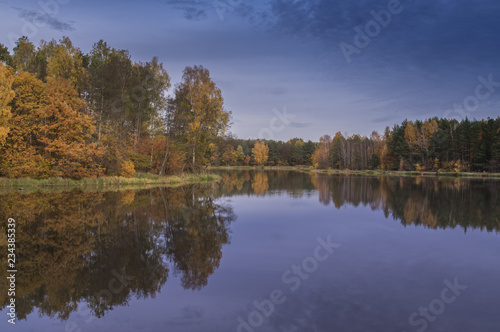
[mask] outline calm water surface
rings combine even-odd
[[[310,175],[302,173],[270,171],[222,172],[223,181],[217,184],[104,192],[12,193],[0,195],[0,213],[3,235],[8,217],[17,220],[17,262],[16,297],[18,320],[15,326],[7,323],[7,244],[5,236],[1,238],[0,302],[2,311],[1,331],[215,331],[469,331],[500,332],[500,235],[500,181],[484,180]]]

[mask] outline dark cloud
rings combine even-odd
[[[31,23],[38,25],[45,25],[54,30],[62,32],[74,31],[73,22],[69,23],[58,19],[52,15],[39,11],[25,9],[14,7],[13,8],[18,11],[20,17]]]
[[[212,0],[153,0],[153,1],[170,6],[174,9],[183,12],[184,19],[191,20],[197,20],[207,19],[210,13],[214,14],[222,20],[226,17],[233,16],[246,19],[245,20],[253,23],[262,24],[268,20],[271,17],[262,12],[257,11],[259,1],[252,3],[241,0],[242,1]],[[262,2],[267,4],[267,1]]]
[[[497,58],[500,47],[495,38],[500,30],[500,2],[491,0],[478,2],[462,0],[451,1],[445,0],[423,0],[419,1],[401,0],[402,12],[393,16],[387,27],[383,28],[378,36],[374,37],[368,47],[358,57],[362,61],[373,63],[409,64],[418,65],[428,70],[443,65],[466,64],[470,65],[473,59],[493,60]],[[277,0],[272,2],[273,29],[280,33],[288,33],[299,39],[320,41],[326,49],[336,53],[337,58],[343,58],[339,45],[341,41],[353,44],[353,39],[356,33],[353,29],[358,26],[363,29],[372,18],[371,11],[379,12],[387,9],[389,1],[371,0],[350,1],[332,0]]]
[[[213,5],[208,1],[184,0],[154,0],[162,4],[168,5],[177,10],[182,11],[185,19],[195,21],[207,18],[207,10]]]
[[[200,10],[192,7],[190,8],[185,8],[184,11],[184,17],[189,20],[199,20],[205,18],[207,15],[205,10]]]
[[[69,14],[89,31],[84,38],[94,39],[105,38],[112,44],[116,42],[123,48],[130,49],[133,56],[144,60],[158,54],[177,82],[185,65],[200,64],[206,66],[223,89],[227,105],[242,122],[235,121],[235,133],[242,136],[253,136],[269,123],[269,112],[277,105],[294,105],[294,113],[305,121],[292,124],[290,128],[301,128],[301,135],[312,138],[337,130],[369,134],[373,129],[380,130],[402,120],[440,116],[475,93],[479,76],[486,77],[491,74],[495,82],[500,82],[499,44],[497,35],[500,30],[500,2],[496,0],[471,1],[467,0],[400,0],[403,10],[392,17],[390,23],[347,63],[340,47],[341,42],[354,44],[355,26],[363,29],[373,18],[371,12],[385,11],[390,0],[240,0],[149,0],[149,5],[137,0],[124,3],[112,0],[104,2],[90,1],[83,5],[75,1],[68,3]],[[38,12],[17,9],[21,17],[29,21],[44,22],[53,29],[71,31],[72,25]],[[500,88],[496,88],[490,99],[482,101],[471,117],[483,118],[497,116],[500,103]],[[7,29],[13,22],[3,21],[2,29]],[[287,138],[289,131],[284,131],[281,138]],[[314,118],[322,122],[306,123]],[[114,29],[106,29],[112,21]],[[46,30],[44,37],[54,33]],[[151,31],[166,31],[157,35]]]
[[[500,29],[500,2],[492,0],[473,2],[465,0],[424,0],[418,1],[400,0],[402,11],[398,14],[392,15],[389,24],[358,54],[351,56],[356,65],[384,66],[384,70],[390,69],[413,68],[426,72],[434,72],[436,68],[443,70],[468,69],[479,60],[482,66],[487,65],[498,67],[496,59],[500,50],[500,45],[496,42],[497,34]],[[356,34],[354,27],[363,29],[373,18],[371,12],[379,12],[387,9],[390,1],[370,0],[347,1],[341,0],[265,0],[249,2],[245,1],[233,3],[222,0],[216,2],[200,0],[182,1],[158,0],[184,12],[184,18],[191,20],[197,20],[208,17],[209,10],[215,14],[218,5],[225,18],[231,15],[243,18],[258,28],[265,28],[268,32],[295,40],[301,43],[303,47],[315,46],[316,56],[328,64],[346,65],[346,61],[339,45],[343,42],[352,44]],[[337,68],[338,72],[349,72],[348,68]]]

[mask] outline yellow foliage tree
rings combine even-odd
[[[255,144],[254,148],[252,149],[252,153],[254,160],[257,165],[263,165],[267,162],[269,154],[269,148],[265,143],[261,141],[257,141]]]
[[[424,122],[420,127],[416,124],[411,121],[408,122],[405,131],[405,140],[409,146],[412,153],[416,154],[420,154],[422,162],[422,168],[426,168],[423,164],[426,155],[429,149],[430,145],[431,139],[435,132],[438,131],[438,124],[436,120],[430,120]]]
[[[132,161],[128,160],[124,160],[121,164],[120,166],[121,170],[120,175],[124,177],[130,178],[134,176],[135,172],[135,167]]]

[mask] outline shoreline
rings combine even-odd
[[[467,178],[477,178],[500,179],[500,173],[490,173],[468,172],[432,172],[426,171],[422,172],[412,171],[394,171],[372,170],[351,170],[313,169],[303,166],[218,166],[216,167],[209,167],[210,170],[272,170],[281,171],[296,171],[308,173],[344,175],[355,175],[378,176],[405,176],[418,177],[422,176],[426,177]]]
[[[34,189],[38,190],[90,188],[94,189],[130,187],[135,187],[161,185],[168,187],[180,186],[188,184],[218,182],[221,178],[219,175],[207,173],[197,174],[186,174],[166,176],[160,176],[152,174],[142,173],[138,173],[131,178],[114,176],[95,178],[86,178],[78,180],[73,179],[61,178],[34,179],[28,178],[0,178],[0,191],[13,190],[20,192],[25,190],[30,191]]]

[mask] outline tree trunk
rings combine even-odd
[[[140,112],[136,120],[136,130],[133,150],[135,154],[140,138],[141,120],[141,115]],[[139,106],[139,113],[140,111],[141,103]]]
[[[193,145],[192,152],[192,169],[194,172],[195,168],[195,145]]]
[[[167,138],[167,140],[165,154],[164,159],[161,166],[159,175],[161,176],[165,176],[166,169],[168,157],[169,151],[169,143]]]
[[[98,144],[100,144],[101,138],[101,120],[99,120],[98,131]]]

